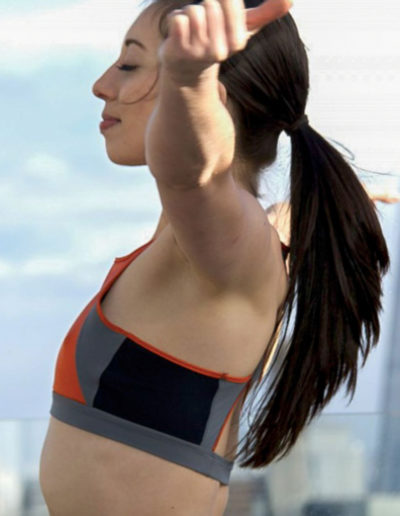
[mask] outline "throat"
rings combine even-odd
[[[163,210],[159,219],[157,227],[154,234],[152,238],[155,239],[156,239],[163,230],[169,223],[168,219],[164,211]]]

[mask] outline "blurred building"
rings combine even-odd
[[[15,470],[11,471],[3,468],[0,462],[0,516],[19,516],[23,494],[23,490],[19,476]]]
[[[250,474],[243,476],[239,475],[232,479],[230,483],[230,487],[228,503],[223,516],[274,516],[270,505],[267,487],[265,480],[262,476],[255,476]]]
[[[394,296],[394,302],[390,343],[387,363],[383,401],[382,404],[383,416],[382,431],[373,484],[373,491],[389,493],[400,493],[400,384],[400,347],[399,343],[400,331],[400,270],[392,270],[395,279]],[[400,249],[400,233],[397,234],[397,253]]]

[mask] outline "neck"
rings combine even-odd
[[[169,222],[165,212],[162,210],[158,223],[157,227],[154,234],[152,238],[154,239],[158,237],[158,236],[161,232],[166,226]]]

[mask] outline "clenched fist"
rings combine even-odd
[[[268,0],[254,8],[246,8],[243,0],[205,0],[199,4],[194,4],[187,5],[180,9],[172,11],[168,16],[168,36],[159,49],[159,57],[164,69],[168,71],[175,80],[183,83],[195,81],[201,78],[205,74],[217,77],[219,64],[236,52],[243,50],[246,46],[249,39],[265,25],[287,14],[292,5],[291,0]]]

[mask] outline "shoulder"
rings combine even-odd
[[[257,311],[274,310],[278,308],[285,297],[287,285],[286,270],[282,250],[282,245],[277,231],[270,222],[266,212],[257,199],[251,194],[243,189],[239,191],[246,208],[246,228],[240,246],[236,246],[232,256],[230,265],[232,272],[229,276],[233,279],[223,287],[223,292],[205,276],[198,273],[196,269],[192,268],[184,253],[180,251],[177,243],[175,240],[176,253],[180,261],[188,267],[196,277],[196,281],[205,283],[204,287],[211,293],[227,295],[229,297],[239,298],[255,306]],[[214,247],[213,252],[217,252]]]

